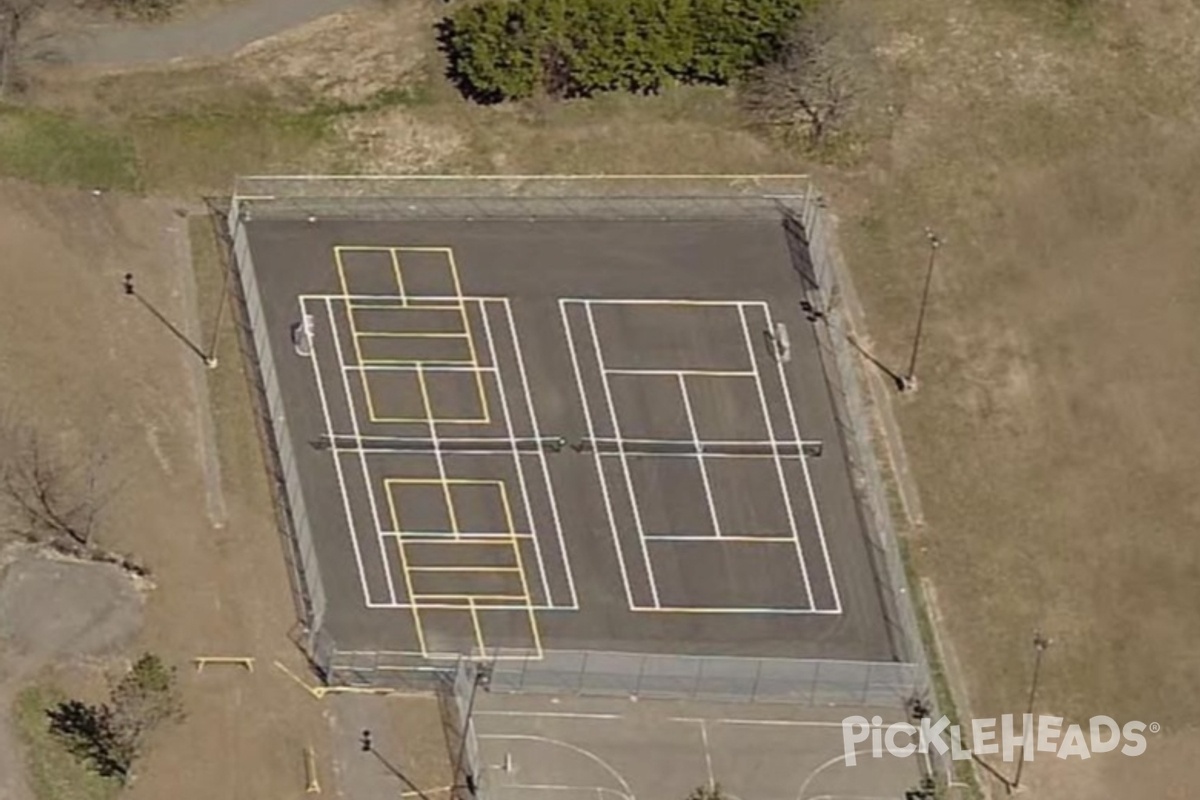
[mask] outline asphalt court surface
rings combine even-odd
[[[845,763],[841,720],[855,714],[883,725],[904,721],[900,712],[887,713],[877,709],[806,710],[800,719],[789,709],[757,706],[568,698],[557,702],[539,697],[489,694],[483,696],[473,716],[482,761],[482,781],[488,797],[504,800],[544,797],[587,800],[633,800],[637,797],[687,797],[699,785],[716,783],[727,798],[766,800],[870,800],[901,797],[919,782],[917,757],[872,756],[868,746],[851,767]]]
[[[326,626],[341,649],[415,651],[430,656],[536,657],[547,649],[876,660],[893,658],[812,328],[799,310],[800,280],[791,270],[782,226],[772,222],[303,222],[255,220],[247,231],[329,606]],[[781,362],[771,335],[782,322],[790,336],[790,359]],[[297,355],[293,327],[306,320],[312,356]]]

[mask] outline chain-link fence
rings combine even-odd
[[[793,265],[801,275],[815,315],[825,323],[817,327],[818,339],[851,475],[857,493],[877,583],[893,648],[898,656],[911,662],[917,679],[911,693],[909,710],[937,718],[941,715],[930,681],[930,666],[922,641],[884,483],[883,473],[875,453],[871,432],[875,430],[865,389],[865,369],[882,369],[899,386],[899,377],[860,348],[855,336],[854,321],[849,307],[853,288],[836,244],[836,224],[819,193],[810,187],[798,217],[791,216],[785,223]],[[935,754],[922,763],[927,776],[949,774],[946,764]]]
[[[287,424],[281,389],[278,382],[251,250],[245,227],[240,222],[239,200],[235,198],[231,208],[229,234],[232,268],[236,270],[238,279],[235,283],[243,333],[250,339],[247,356],[253,363],[249,365],[257,392],[258,412],[264,419],[266,449],[280,525],[289,544],[288,553],[294,587],[298,595],[306,641],[301,642],[316,666],[323,671],[334,648],[322,630],[327,602],[292,444]]]
[[[777,704],[898,707],[923,690],[923,671],[913,663],[814,659],[761,658],[730,656],[697,656],[586,650],[550,650],[537,654],[508,650],[486,661],[489,692],[611,696]],[[434,690],[461,666],[461,660],[432,662],[414,653],[390,652],[336,652],[329,677],[340,685],[387,687],[406,690]]]
[[[266,405],[274,422],[272,441],[289,509],[288,520],[299,572],[308,600],[310,629],[318,640],[326,602],[262,317],[262,309],[244,223],[256,219],[512,219],[777,220],[782,225],[792,260],[811,304],[826,324],[818,326],[822,356],[875,568],[875,578],[898,663],[821,662],[756,660],[750,672],[741,659],[702,659],[595,653],[582,667],[573,661],[579,654],[549,654],[544,661],[499,662],[493,686],[498,690],[575,687],[582,692],[658,693],[677,681],[687,696],[739,699],[788,698],[779,702],[828,702],[828,696],[860,703],[884,698],[893,703],[901,686],[909,695],[924,690],[926,666],[880,471],[870,440],[871,422],[861,383],[860,362],[843,305],[842,268],[831,240],[832,227],[822,199],[805,176],[589,176],[409,177],[281,177],[240,179],[232,210],[233,244]],[[411,674],[416,665],[387,666],[388,659],[357,654],[351,659],[330,646],[312,656],[330,682],[391,683],[401,671]]]
[[[799,202],[808,183],[805,178],[790,176],[684,177],[595,177],[583,179],[560,176],[492,178],[480,177],[404,178],[248,178],[239,182],[239,209],[243,220],[274,219],[551,220],[680,220],[779,219],[778,205]]]
[[[873,706],[894,708],[905,703],[920,687],[923,679],[917,666],[906,663],[693,656],[587,651],[549,651],[537,659],[499,660],[493,664],[490,688],[492,692],[534,692],[726,702],[771,703],[811,706]]]
[[[810,188],[800,206],[800,215],[787,214],[783,223],[794,268],[801,276],[814,316],[824,322],[816,327],[820,351],[851,478],[859,500],[858,509],[874,566],[874,577],[883,607],[893,651],[899,659],[923,664],[923,655],[915,613],[909,598],[906,578],[880,467],[876,457],[871,434],[875,427],[864,391],[863,354],[857,345],[846,309],[843,282],[846,278],[835,247],[831,245],[831,223],[822,197]]]

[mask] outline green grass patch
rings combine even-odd
[[[948,718],[951,725],[961,725],[961,720],[940,653],[931,617],[920,580],[920,576],[912,561],[907,542],[901,539],[899,543],[901,556],[908,583],[923,647],[927,657],[930,676],[938,712]],[[951,761],[955,783],[965,785],[964,795],[971,800],[981,800],[984,796],[972,766],[972,761]],[[949,797],[946,786],[938,786],[944,797]]]
[[[139,186],[132,142],[122,133],[69,115],[38,109],[0,105],[0,175],[42,183],[74,186],[132,190]]]
[[[14,715],[17,731],[26,749],[28,782],[37,800],[112,800],[117,797],[120,786],[116,780],[102,777],[90,770],[60,744],[50,733],[46,711],[67,698],[53,687],[35,686],[21,691],[14,704]]]
[[[233,280],[221,251],[223,246],[214,232],[212,220],[207,216],[194,216],[189,219],[189,236],[204,346],[206,350],[214,344],[219,367],[206,372],[220,466],[225,490],[233,494],[254,494],[260,497],[270,496],[265,478],[268,473],[262,463],[262,452],[254,418],[254,404],[236,325],[233,293],[228,281]]]
[[[322,171],[324,157],[323,150],[332,140],[334,116],[326,111],[292,112],[268,108],[235,108],[134,117],[127,124],[135,146],[144,187],[149,191],[226,193],[237,175],[295,171],[306,173]]]

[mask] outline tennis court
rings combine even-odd
[[[340,651],[404,653],[426,659],[539,660],[552,650],[878,662],[896,660],[813,326],[801,310],[802,291],[778,220],[322,220],[256,218],[244,222],[270,353],[279,384],[323,598],[322,628]]]

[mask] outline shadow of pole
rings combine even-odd
[[[431,800],[428,796],[418,787],[399,769],[392,764],[374,748],[370,730],[364,730],[360,742],[363,751],[371,753],[388,771],[405,785],[409,790],[417,795],[420,800]]]
[[[135,297],[162,325],[186,347],[204,362],[206,366],[211,368],[215,366],[215,360],[204,352],[201,347],[190,339],[149,301],[137,292],[133,284],[132,275],[127,273],[124,277],[123,286],[125,294]]]

